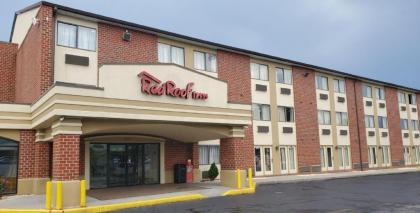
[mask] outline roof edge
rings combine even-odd
[[[113,23],[130,27],[138,28],[143,30],[178,38],[217,47],[223,49],[234,52],[238,52],[243,54],[252,55],[292,64],[294,66],[298,66],[302,67],[316,70],[321,72],[323,71],[333,73],[344,76],[348,78],[352,78],[376,83],[385,85],[396,88],[408,90],[418,93],[420,93],[420,88],[418,89],[396,84],[357,75],[348,73],[341,71],[337,70],[301,62],[283,58],[254,51],[235,47],[218,43],[196,38],[176,33],[142,25],[114,18],[93,13],[69,7],[53,3],[46,1],[40,1],[21,10],[15,13],[15,18],[12,29],[10,40],[12,36],[16,17],[19,13],[25,12],[38,6],[43,5],[52,7],[69,12],[105,21]]]

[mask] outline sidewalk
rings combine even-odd
[[[258,177],[254,178],[254,182],[258,185],[265,184],[286,183],[303,182],[307,181],[324,180],[333,179],[346,178],[366,176],[377,175],[395,174],[413,172],[420,172],[420,167],[411,167],[409,168],[398,168],[380,169],[376,170],[358,171],[341,172],[333,173],[308,174],[287,175],[283,176],[265,177]]]

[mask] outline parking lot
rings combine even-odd
[[[328,212],[420,212],[420,172],[399,174],[371,176],[340,179],[292,183],[262,185],[257,188],[257,193],[250,195],[212,198],[199,201],[179,203],[143,208],[125,210],[120,212],[148,212],[152,213],[165,212],[192,212],[196,213],[215,212],[297,212],[301,213]]]

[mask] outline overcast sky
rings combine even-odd
[[[178,33],[202,39],[312,64],[389,82],[420,89],[420,0],[270,0],[230,0],[158,0],[148,1],[75,0],[70,1],[58,0],[52,0],[52,2],[103,15]],[[8,41],[13,20],[14,12],[36,2],[31,0],[2,1],[0,9],[0,40]]]

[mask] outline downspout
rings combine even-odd
[[[354,87],[353,85],[355,101],[356,109],[356,117],[357,123],[356,121],[357,127],[357,131],[359,147],[359,158],[360,166],[360,170],[363,171],[362,153],[361,145],[360,134],[359,122],[358,109],[359,109],[358,104],[356,90],[356,82],[358,81],[354,81]]]

